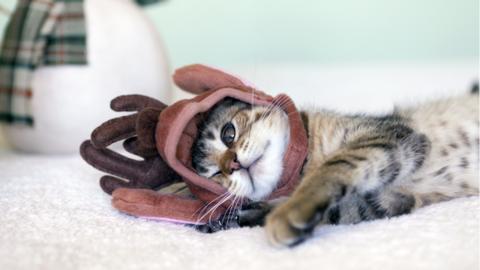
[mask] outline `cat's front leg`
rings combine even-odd
[[[430,144],[426,136],[414,133],[409,129],[401,125],[388,128],[389,133],[383,134],[372,133],[368,136],[358,138],[347,142],[345,147],[332,154],[320,166],[304,176],[299,186],[285,203],[278,206],[266,217],[266,230],[269,241],[276,246],[291,246],[301,242],[311,235],[314,228],[319,222],[332,223],[354,223],[362,221],[399,215],[407,213],[417,206],[412,195],[393,188],[398,179],[411,174],[421,166],[429,151]],[[334,206],[341,205],[344,197],[349,194],[354,201],[357,214],[342,220],[339,208]]]

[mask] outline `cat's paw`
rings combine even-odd
[[[267,217],[265,226],[268,240],[273,246],[280,247],[287,246],[291,247],[299,244],[309,237],[312,233],[314,228],[319,220],[319,213],[316,206],[305,202],[300,203],[288,202],[274,209]]]
[[[266,202],[255,202],[243,206],[238,212],[238,223],[240,227],[246,227],[263,226],[265,223],[265,218],[271,210],[273,206]]]

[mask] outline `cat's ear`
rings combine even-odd
[[[173,76],[174,83],[185,91],[195,94],[199,94],[214,89],[218,89],[226,87],[239,88],[241,89],[246,88],[250,88],[249,84],[234,76],[217,69],[212,68],[204,65],[196,64],[189,65],[176,70]]]

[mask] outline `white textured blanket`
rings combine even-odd
[[[277,250],[268,246],[262,228],[243,228],[211,234],[203,234],[182,226],[134,218],[119,213],[110,206],[110,198],[100,190],[97,181],[101,174],[87,165],[78,157],[51,157],[29,156],[2,152],[0,158],[0,269],[168,269],[326,269],[479,269],[479,213],[480,203],[478,198],[465,198],[430,206],[411,214],[388,220],[381,220],[350,226],[330,226],[317,229],[315,238],[296,248]]]

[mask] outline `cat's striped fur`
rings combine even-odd
[[[392,114],[379,117],[361,115],[347,116],[325,111],[303,111],[302,116],[309,138],[309,153],[303,169],[301,183],[290,197],[276,207],[267,215],[265,225],[269,241],[275,245],[294,245],[308,237],[315,226],[321,224],[356,223],[362,221],[395,216],[408,213],[417,208],[429,204],[465,196],[478,195],[479,145],[479,112],[478,93],[426,103],[415,107],[397,109]],[[249,172],[248,177],[232,177],[237,170],[222,169],[215,162],[222,163],[228,153],[236,153],[235,159],[249,159],[242,152],[256,152],[255,158],[270,161],[266,164],[259,164],[257,170],[270,172],[274,169],[277,182],[282,169],[281,160],[288,137],[282,130],[288,130],[288,122],[282,112],[266,113],[270,108],[254,107],[231,100],[217,107],[206,120],[194,151],[194,167],[208,177],[217,170],[221,172],[214,177],[237,195],[259,201],[275,187],[276,182],[269,178],[264,188],[261,182],[266,176]],[[229,147],[221,147],[221,143],[207,139],[207,133],[213,133],[214,140],[227,120],[237,122],[238,113],[244,114],[243,126],[234,143]],[[262,222],[257,215],[251,215],[246,211],[240,215],[240,224],[257,224]],[[272,144],[265,148],[259,147],[255,150],[249,150],[247,145],[254,147],[257,140],[264,146],[271,136],[276,138],[273,146],[280,148],[276,153],[271,151]],[[238,188],[249,185],[254,188]],[[266,188],[264,192],[255,189]],[[273,158],[266,155],[278,155]],[[257,195],[249,196],[254,191]],[[262,132],[254,131],[263,128]],[[208,158],[216,155],[216,159]]]

